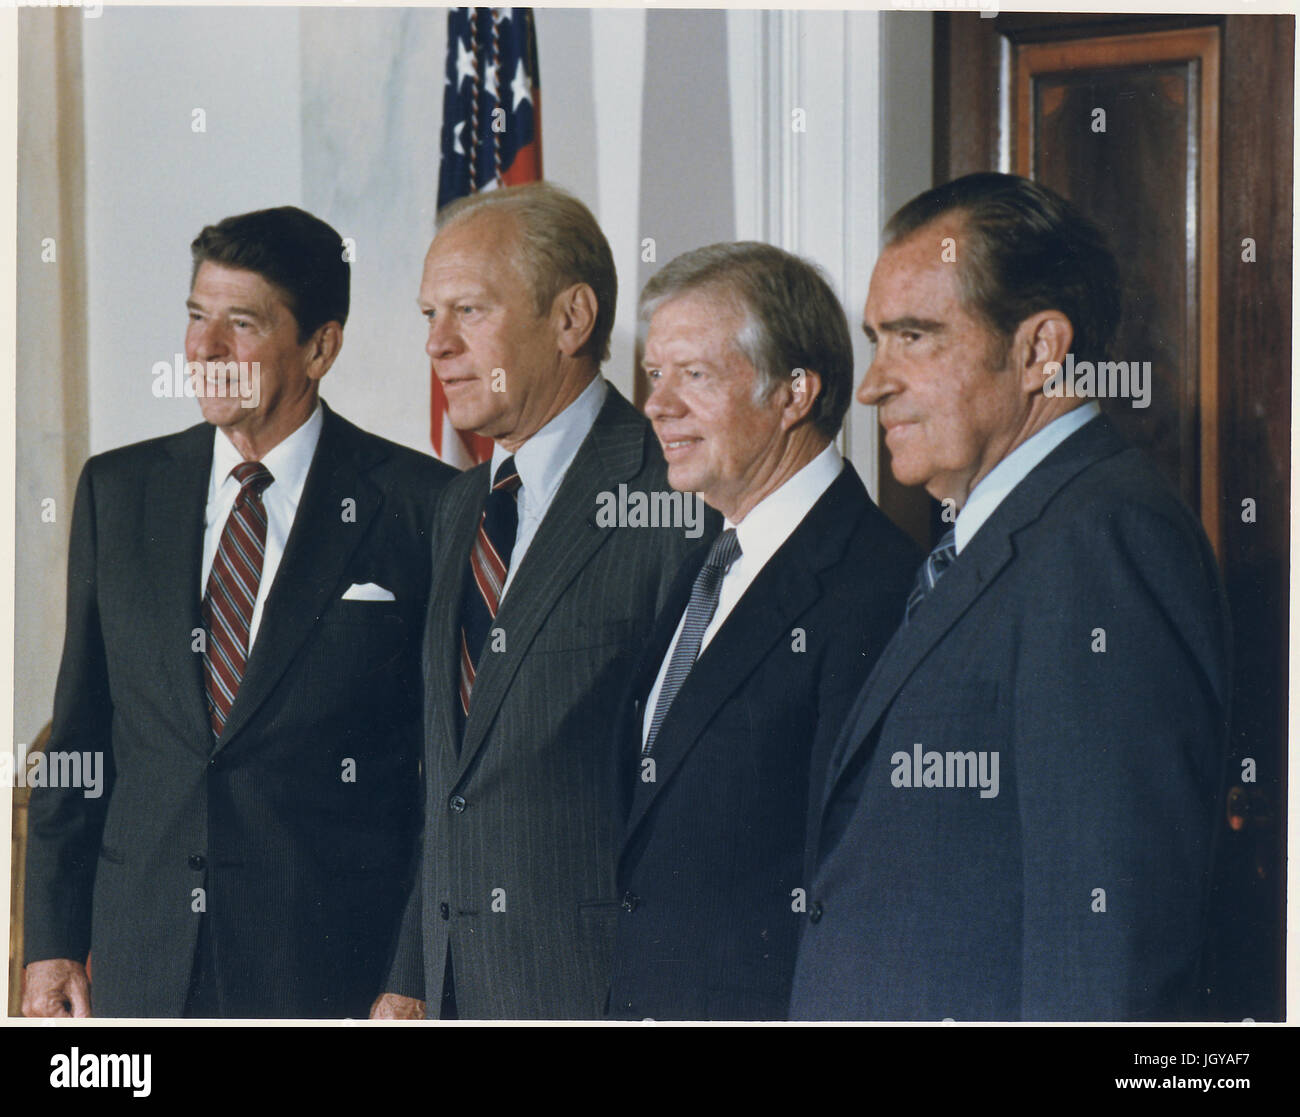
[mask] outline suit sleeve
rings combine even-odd
[[[96,593],[96,516],[91,463],[87,463],[80,476],[75,499],[69,552],[65,640],[55,694],[53,722],[46,752],[100,752],[104,758],[103,794],[92,799],[80,788],[33,787],[29,809],[24,938],[24,963],[58,957],[84,961],[90,948],[92,894],[103,826],[112,788],[111,724],[112,706]]]
[[[834,622],[834,630],[853,634],[835,639],[828,647],[818,673],[817,716],[810,756],[804,874],[810,887],[815,874],[815,859],[825,788],[833,754],[867,679],[901,621],[914,566],[919,562],[910,549],[901,547],[888,553],[889,562],[882,554],[875,572],[876,584],[873,592],[865,596],[847,622],[842,616]],[[832,624],[831,618],[822,623]]]
[[[1025,620],[1013,689],[1015,772],[1023,855],[1022,1003],[1028,1019],[1178,1019],[1196,1011],[1192,1001],[1209,893],[1209,865],[1226,749],[1226,616],[1212,558],[1194,525],[1163,510],[1128,506],[1074,516],[1062,529],[1041,574],[1042,605]]]
[[[396,939],[392,958],[383,991],[421,1000],[425,999],[424,951],[422,919],[425,864],[424,852],[425,838],[422,828],[416,840],[412,871],[409,875],[411,884]],[[446,483],[439,485],[439,495],[432,508],[427,523],[432,569],[437,570],[439,540],[445,535],[442,529],[445,506],[442,495]],[[431,760],[427,753],[428,696],[426,692],[422,712],[426,750],[421,770],[423,775]],[[426,639],[428,628],[428,615],[433,605],[430,580],[430,598],[426,610]],[[421,794],[421,810],[427,815],[427,794]]]
[[[399,929],[393,958],[383,991],[421,1000],[425,998],[423,964],[422,911],[422,884],[423,856],[417,855],[413,880]]]

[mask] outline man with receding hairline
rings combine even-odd
[[[876,352],[857,397],[877,409],[898,481],[921,486],[957,514],[918,572],[902,625],[864,686],[835,747],[815,812],[809,913],[801,937],[790,1012],[795,1019],[1113,1020],[1193,1019],[1204,1011],[1200,978],[1226,742],[1228,634],[1225,601],[1213,555],[1197,520],[1143,454],[1124,443],[1093,401],[1044,390],[1068,358],[1104,359],[1120,313],[1117,268],[1100,232],[1070,204],[1035,182],[1009,175],[979,173],[927,191],[890,219],[862,319]]]
[[[429,326],[426,351],[445,390],[452,424],[494,439],[493,459],[453,480],[433,526],[438,558],[425,640],[425,813],[422,857],[387,990],[371,1009],[375,1017],[554,1019],[600,1017],[604,1010],[617,905],[613,876],[616,815],[610,717],[628,667],[664,599],[670,578],[691,544],[682,525],[638,527],[596,516],[614,492],[649,494],[668,489],[662,455],[647,422],[599,373],[612,327],[617,284],[610,247],[586,206],[552,185],[540,183],[472,195],[446,208],[425,262],[419,302]]]

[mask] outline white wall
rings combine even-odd
[[[436,200],[446,10],[430,8],[109,8],[85,24],[90,452],[182,428],[199,418],[195,401],[153,398],[151,368],[181,349],[191,239],[206,222],[256,207],[292,202],[315,212],[356,242],[352,311],[341,356],[322,388],[334,406],[362,425],[418,448],[428,449],[428,373],[415,297]],[[929,154],[929,15],[873,12],[776,12],[537,8],[545,173],[591,204],[611,243],[622,282],[608,378],[632,395],[638,287],[674,254],[707,241],[738,237],[768,239],[822,263],[857,322],[885,198],[909,192]],[[874,489],[874,417],[855,407],[846,444]],[[790,111],[806,109],[807,132],[791,132]],[[191,130],[195,108],[206,113],[206,132]],[[655,260],[643,260],[642,242],[655,238]]]
[[[90,452],[186,427],[200,419],[195,400],[154,399],[151,370],[156,361],[169,361],[182,350],[190,269],[189,243],[204,224],[230,214],[300,198],[302,174],[297,12],[283,9],[125,8],[107,5],[100,18],[84,20],[86,192]],[[205,132],[193,131],[195,109],[206,113]]]
[[[301,113],[303,171],[301,198],[289,199],[324,219],[355,243],[349,320],[340,357],[322,385],[322,394],[337,410],[364,428],[429,452],[429,375],[424,324],[416,304],[424,253],[432,234],[438,182],[446,13],[443,9],[377,9],[305,8],[299,14],[302,84],[294,103]]]
[[[856,380],[860,379],[871,356],[859,325],[883,221],[903,201],[931,184],[932,108],[931,78],[932,18],[928,13],[805,11],[728,11],[730,106],[737,238],[766,240],[819,263],[845,307],[855,351]],[[841,442],[874,496],[878,492],[879,441],[875,410],[851,404]]]

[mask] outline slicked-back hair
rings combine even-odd
[[[303,343],[328,321],[346,324],[349,308],[350,270],[340,236],[330,225],[298,207],[282,206],[236,215],[204,228],[191,244],[192,266],[191,287],[203,262],[255,272],[281,292],[298,325],[298,340]]]
[[[598,310],[591,334],[580,352],[595,359],[597,364],[608,359],[617,298],[617,277],[611,249],[592,212],[574,196],[546,181],[476,193],[456,200],[437,213],[437,231],[481,214],[507,215],[515,220],[518,231],[518,264],[533,293],[536,312],[539,317],[548,313],[556,296],[575,284],[584,283],[594,291]]]
[[[1021,321],[1042,310],[1056,309],[1070,320],[1075,335],[1070,349],[1078,360],[1105,360],[1122,314],[1118,266],[1101,231],[1071,203],[1045,187],[1020,176],[988,172],[968,175],[934,188],[909,201],[892,216],[884,230],[886,246],[907,239],[949,213],[961,217],[963,232],[957,251],[958,276],[967,309],[980,318],[1008,345]]]
[[[766,398],[779,384],[789,382],[797,369],[817,372],[822,387],[809,415],[814,426],[829,439],[837,436],[850,402],[853,379],[853,350],[844,310],[818,266],[771,245],[758,242],[732,242],[709,245],[677,256],[652,277],[641,294],[638,313],[648,323],[657,309],[675,298],[697,293],[734,307],[744,320],[733,342],[757,372],[756,399]]]

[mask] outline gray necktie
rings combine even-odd
[[[666,715],[698,656],[703,637],[716,611],[721,585],[728,570],[742,552],[734,529],[728,529],[716,539],[704,564],[695,579],[680,636],[673,650],[654,711],[649,732],[643,747],[642,756],[649,755]]]

